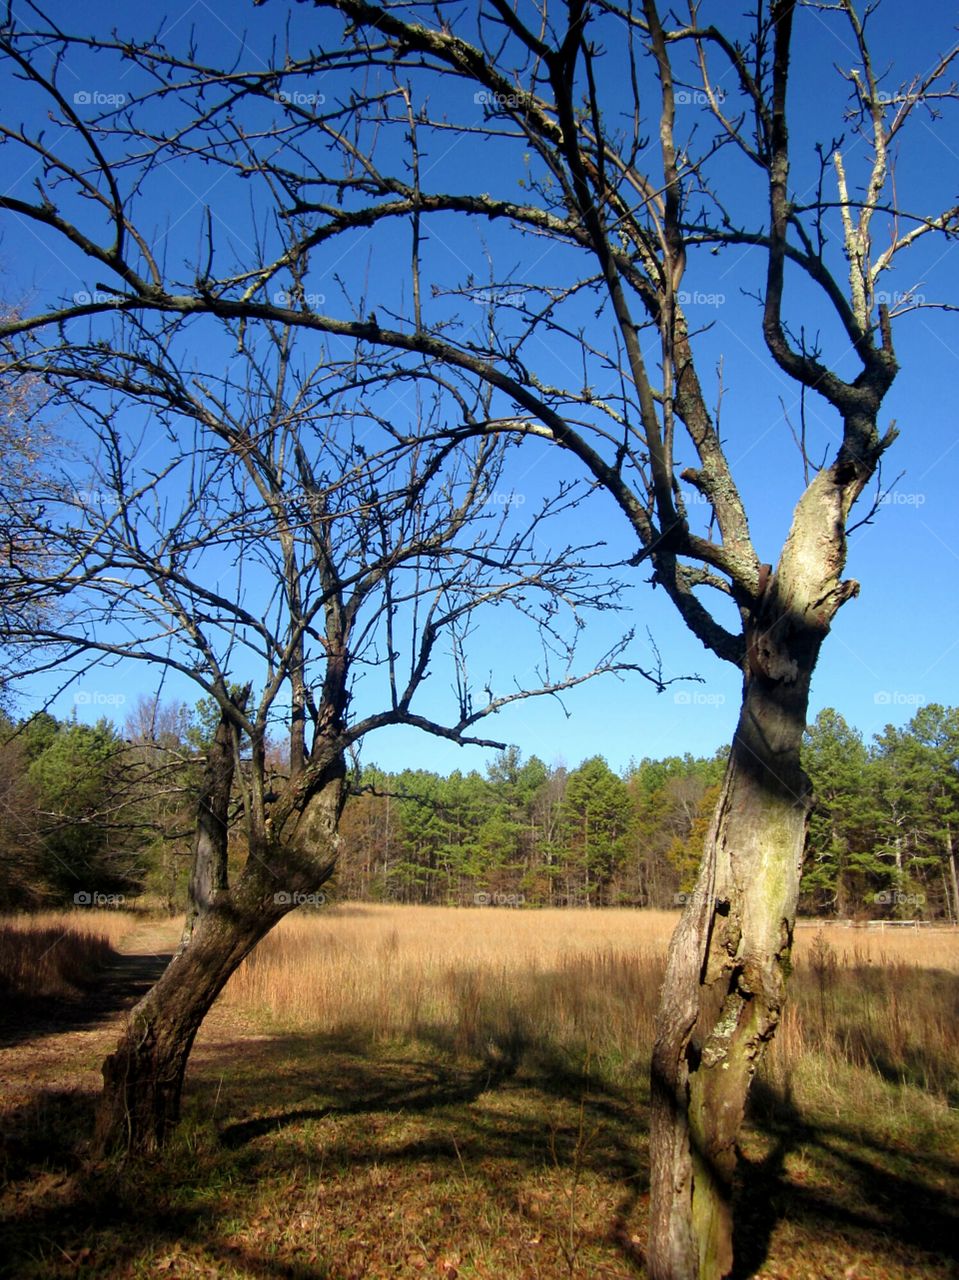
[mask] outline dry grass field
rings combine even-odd
[[[673,913],[392,907],[355,904],[290,916],[239,969],[201,1032],[192,1058],[182,1129],[158,1166],[91,1166],[82,1159],[92,1095],[55,1095],[13,1120],[19,1140],[7,1149],[3,1208],[10,1217],[8,1255],[18,1275],[325,1277],[335,1280],[417,1276],[533,1280],[573,1277],[641,1277],[648,1178],[648,1062],[665,949],[676,918]],[[756,1085],[742,1152],[737,1280],[909,1280],[953,1277],[959,1227],[959,935],[954,931],[831,928],[798,929],[789,1006]]]
[[[128,913],[107,909],[16,914],[0,918],[0,998],[8,999],[20,997],[29,999],[72,996],[93,983],[115,947],[134,928],[134,917]]]
[[[666,948],[677,919],[676,913],[615,910],[548,910],[468,909],[363,905],[288,917],[236,974],[222,997],[226,1004],[267,1019],[277,1027],[368,1037],[376,1043],[428,1037],[462,1053],[515,1056],[529,1047],[551,1043],[601,1061],[607,1071],[633,1073],[648,1061]],[[831,1068],[882,1061],[904,1080],[915,1078],[927,1089],[947,1081],[959,1062],[959,1021],[949,995],[956,983],[931,980],[929,970],[959,975],[959,930],[866,927],[797,928],[791,998],[766,1068],[780,1083],[797,1071],[818,1069],[825,1081]]]

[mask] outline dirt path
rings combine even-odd
[[[71,1094],[96,1094],[101,1087],[101,1062],[115,1045],[123,1017],[159,977],[170,960],[180,936],[181,920],[147,921],[136,927],[119,943],[115,959],[104,972],[96,991],[83,998],[41,1001],[0,1012],[0,1116],[33,1103],[40,1105],[43,1096]],[[197,1039],[206,1045],[223,1040],[236,1041],[239,1029],[235,1015],[213,1007]]]

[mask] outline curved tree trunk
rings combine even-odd
[[[129,1015],[116,1050],[102,1064],[104,1087],[97,1106],[95,1148],[102,1153],[119,1150],[149,1153],[158,1149],[179,1118],[181,1093],[187,1062],[199,1027],[219,993],[244,958],[290,908],[277,910],[272,902],[252,902],[244,908],[228,895],[197,919],[189,943],[182,947],[153,987]]]
[[[100,1155],[113,1151],[152,1153],[160,1147],[178,1119],[184,1076],[196,1033],[214,1001],[238,966],[278,921],[306,897],[316,893],[333,872],[339,820],[346,793],[343,753],[332,749],[325,763],[298,772],[277,807],[275,827],[265,821],[262,835],[252,833],[246,867],[232,890],[227,883],[228,812],[235,758],[231,727],[225,715],[212,745],[198,807],[190,908],[179,949],[160,979],[129,1014],[118,1047],[103,1063],[104,1086],[98,1103],[94,1147]]]
[[[750,1084],[765,1046],[775,1033],[784,999],[811,794],[800,760],[812,673],[830,621],[841,604],[857,590],[856,584],[838,580],[845,556],[844,528],[851,492],[831,468],[816,476],[800,503],[778,567],[748,620],[743,703],[718,805],[707,837],[698,883],[671,942],[652,1062],[651,1097],[651,1206],[648,1265],[651,1280],[720,1280],[733,1268],[731,1188],[736,1165],[736,1144]]]

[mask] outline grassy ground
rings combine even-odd
[[[113,1035],[109,1021],[73,1065],[87,1086],[73,1089],[20,1080],[6,1090],[5,1264],[14,1275],[318,1277],[641,1277],[648,1179],[646,1071],[665,942],[676,917],[646,913],[344,907],[289,919],[238,973],[208,1019],[194,1051],[181,1131],[157,1167],[84,1164],[81,1152],[93,1102],[93,1068]],[[881,1280],[953,1277],[959,1213],[959,936],[801,930],[791,1004],[754,1094],[740,1181],[739,1276]]]

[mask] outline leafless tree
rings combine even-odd
[[[35,517],[33,535],[55,554],[49,565],[20,564],[11,587],[16,614],[53,598],[51,615],[6,628],[9,645],[41,656],[24,670],[57,672],[61,688],[81,675],[120,688],[108,670],[123,659],[188,679],[220,709],[199,789],[187,925],[176,958],[130,1016],[117,1050],[106,1062],[97,1131],[100,1146],[151,1150],[176,1121],[184,1073],[195,1033],[216,996],[244,956],[291,908],[316,899],[335,866],[338,825],[349,784],[348,756],[373,729],[410,724],[461,743],[502,744],[474,734],[476,724],[518,698],[561,691],[598,672],[628,669],[621,642],[586,674],[571,666],[582,609],[613,607],[613,589],[589,569],[588,551],[565,545],[544,562],[542,536],[550,516],[580,499],[569,489],[522,516],[493,502],[506,452],[504,441],[482,437],[471,451],[408,444],[414,423],[402,420],[402,434],[376,410],[399,375],[389,364],[300,360],[289,325],[228,334],[233,354],[218,377],[187,366],[182,333],[148,333],[131,321],[116,326],[111,344],[31,343],[10,361],[19,373],[44,375],[49,406],[68,411],[90,467],[82,482],[48,464],[23,496]],[[476,676],[469,637],[479,609],[512,609],[542,641],[542,664],[530,678],[496,693],[501,675]],[[450,663],[454,711],[443,721],[434,696],[421,711],[422,687],[446,659]],[[227,839],[236,810],[246,854],[242,872],[230,883]],[[285,725],[287,767],[279,774],[266,749],[278,725]],[[419,405],[427,420],[438,404]]]
[[[648,1270],[658,1280],[725,1276],[733,1263],[731,1199],[736,1143],[750,1080],[781,1015],[810,797],[799,756],[813,670],[834,616],[859,588],[844,576],[850,511],[872,481],[896,432],[880,428],[883,401],[897,373],[892,324],[915,304],[914,289],[890,306],[881,288],[905,254],[959,229],[955,207],[915,213],[894,177],[892,157],[921,113],[934,116],[956,96],[948,77],[955,45],[914,78],[887,85],[866,40],[872,6],[758,0],[748,17],[705,21],[706,5],[689,2],[683,19],[665,18],[655,1],[518,6],[499,0],[475,8],[333,0],[303,10],[302,46],[224,66],[155,41],[96,41],[130,70],[126,102],[85,115],[64,95],[62,66],[91,46],[40,23],[34,33],[10,32],[4,45],[27,89],[44,95],[70,146],[9,129],[6,138],[43,167],[39,193],[0,198],[3,207],[86,258],[89,284],[82,297],[49,301],[6,331],[14,337],[111,311],[281,322],[391,353],[411,377],[433,377],[464,411],[457,431],[445,416],[433,441],[516,436],[555,444],[611,495],[637,540],[635,564],[648,566],[694,635],[743,674],[742,711],[697,886],[672,943],[653,1063],[652,1200]],[[758,250],[757,325],[772,369],[799,392],[801,468],[789,532],[774,563],[763,561],[751,538],[746,508],[704,380],[712,340],[689,319],[700,282],[708,289],[710,256],[740,245]],[[178,278],[152,255],[140,212],[153,174],[161,169],[195,189],[200,170],[219,174],[196,275]],[[790,121],[825,105],[834,52],[811,44],[804,56],[825,61],[820,74],[794,84],[790,72],[796,24],[831,23],[843,32],[848,101],[835,138],[822,137],[812,165],[790,151]],[[213,206],[235,227],[234,191],[247,186],[275,217],[246,261],[233,263]],[[374,287],[336,270],[346,248],[382,244]],[[434,248],[439,242],[467,264],[460,277]],[[470,251],[473,224],[489,230],[484,254]],[[99,218],[77,222],[81,195]]]
[[[35,615],[33,611],[15,616],[12,595],[7,588],[16,576],[15,566],[39,565],[46,555],[45,547],[30,533],[30,520],[24,517],[22,498],[31,478],[35,477],[41,457],[52,445],[54,437],[49,427],[41,426],[37,418],[37,409],[42,402],[41,389],[35,376],[6,376],[0,391],[0,647],[8,670],[0,671],[0,711],[12,710],[10,679],[15,656],[3,646],[2,636],[11,624],[31,624]],[[14,308],[3,312],[3,320],[16,319],[19,314]]]

